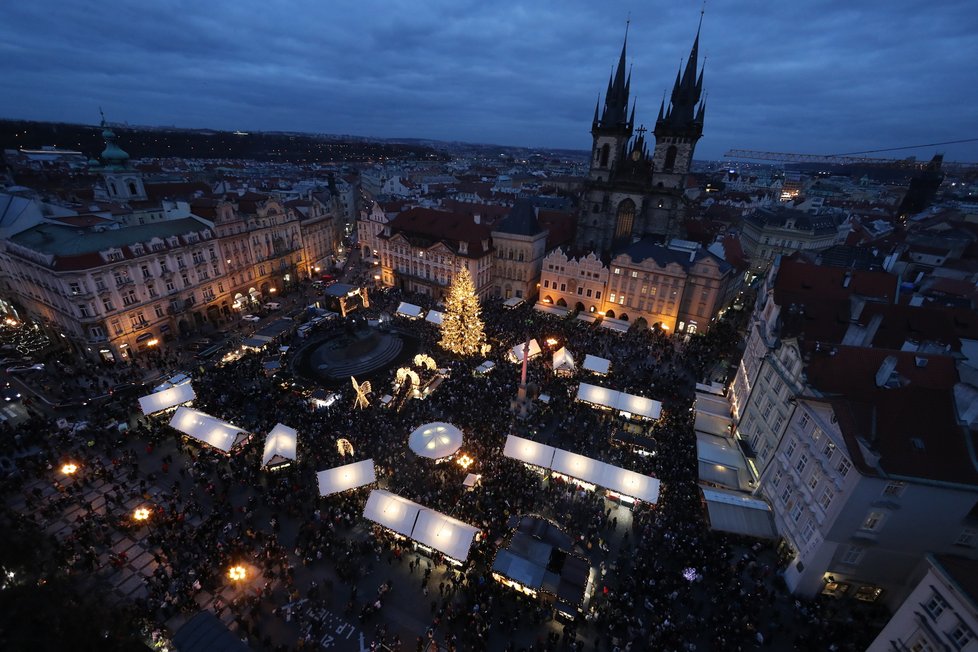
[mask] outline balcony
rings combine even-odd
[[[123,279],[116,279],[116,288],[120,288],[124,287],[128,285],[133,285],[134,283],[132,279],[127,277]]]

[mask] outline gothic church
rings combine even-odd
[[[635,103],[629,113],[630,72],[626,72],[627,31],[617,68],[607,87],[603,108],[599,113],[600,101],[596,106],[591,130],[593,142],[589,174],[585,184],[577,227],[575,249],[607,256],[639,240],[666,241],[671,238],[681,237],[686,205],[684,187],[696,144],[703,132],[705,101],[701,99],[703,86],[703,71],[698,69],[698,48],[700,31],[699,27],[685,69],[678,72],[668,105],[663,100],[656,120],[650,152],[644,126],[635,129]]]

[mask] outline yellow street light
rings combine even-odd
[[[474,462],[474,459],[470,457],[466,454],[462,454],[457,460],[457,464],[464,469],[468,469]]]
[[[75,473],[78,469],[77,465],[73,463],[65,463],[61,468],[62,473],[66,475],[71,475]]]
[[[245,579],[247,575],[247,571],[244,566],[237,565],[229,568],[228,573],[229,578],[233,581],[240,581]]]
[[[133,516],[134,520],[139,521],[144,521],[150,518],[151,512],[148,508],[141,507],[134,510]]]

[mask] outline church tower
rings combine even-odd
[[[107,124],[103,113],[101,119],[102,136],[105,142],[105,147],[100,156],[102,164],[101,170],[109,199],[125,202],[132,200],[145,201],[147,197],[141,174],[129,167],[129,154],[120,148],[116,140],[116,135]]]
[[[686,206],[685,179],[690,167],[695,145],[702,133],[705,104],[701,101],[703,74],[698,69],[699,28],[684,72],[678,76],[667,108],[664,100],[654,127],[654,145],[647,141],[645,127],[635,128],[635,103],[629,108],[631,75],[626,71],[627,30],[618,64],[608,83],[602,110],[600,100],[595,109],[591,132],[593,140],[589,173],[585,182],[577,225],[575,249],[607,256],[640,239],[662,242],[681,235]]]
[[[701,99],[703,86],[703,69],[697,72],[699,40],[703,14],[684,71],[678,71],[667,108],[664,99],[660,107],[654,130],[655,142],[653,157],[656,173],[656,181],[668,189],[683,190],[686,176],[689,172],[696,143],[702,137],[705,111],[705,100]]]

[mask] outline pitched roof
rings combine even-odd
[[[543,229],[540,225],[537,219],[537,213],[531,202],[521,199],[516,202],[506,217],[504,217],[494,230],[500,232],[516,235],[531,236],[541,233]]]
[[[975,444],[973,434],[958,425],[953,390],[958,378],[954,359],[945,357],[867,348],[839,346],[812,354],[805,369],[809,385],[825,395],[822,399],[832,405],[853,463],[864,473],[875,474],[859,448],[859,440],[879,454],[879,466],[885,474],[957,483],[978,485],[978,469],[970,452]],[[882,387],[877,386],[877,374],[886,359],[891,356],[896,359],[892,380]]]
[[[622,250],[614,255],[613,259],[619,255],[626,255],[636,264],[648,259],[654,260],[658,266],[665,267],[670,264],[678,264],[687,270],[695,264],[705,258],[711,258],[716,261],[721,272],[732,269],[731,265],[714,254],[702,248],[696,249],[691,259],[690,251],[673,249],[646,239],[642,239],[627,246]]]
[[[811,299],[847,299],[850,295],[855,295],[893,302],[897,294],[898,277],[885,272],[850,270],[813,264],[801,259],[784,258],[781,262],[774,285],[775,302],[782,306],[792,303],[804,303]]]
[[[486,224],[476,224],[471,217],[454,213],[425,208],[417,207],[402,212],[389,222],[391,235],[401,234],[416,246],[429,247],[436,243],[441,242],[454,252],[459,253],[459,241],[467,242],[467,254],[461,254],[475,259],[489,252],[489,247],[483,247],[483,242],[489,243],[492,228]]]

